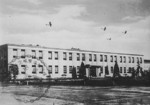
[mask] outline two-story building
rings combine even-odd
[[[130,70],[132,68],[136,69],[139,61],[140,67],[144,68],[143,67],[143,63],[144,63],[143,59],[143,55],[138,54],[118,53],[109,52],[93,51],[82,50],[74,48],[68,49],[52,48],[39,46],[39,45],[33,46],[35,45],[26,45],[7,44],[0,46],[0,77],[2,77],[10,70],[9,65],[14,64],[18,66],[19,74],[17,75],[17,79],[34,78],[46,78],[50,76],[52,78],[59,78],[64,76],[64,73],[67,78],[71,78],[72,76],[72,68],[75,67],[76,69],[77,75],[82,61],[86,67],[86,76],[89,77],[90,75],[89,71],[94,71],[92,75],[94,77],[103,77],[108,76],[112,77],[113,76],[113,72],[114,66],[116,61],[119,67],[120,73],[120,75],[124,76],[126,75],[130,76],[131,75]],[[107,73],[106,71],[107,68]]]

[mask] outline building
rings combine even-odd
[[[32,45],[26,45],[6,44],[1,46],[0,47],[0,76],[1,78],[5,75],[10,71],[10,66],[13,64],[17,65],[19,70],[19,73],[16,78],[18,79],[33,78],[46,78],[50,76],[52,78],[57,78],[64,77],[71,78],[72,76],[72,68],[75,67],[76,69],[77,75],[82,61],[86,67],[86,76],[88,77],[90,76],[98,78],[105,77],[111,77],[113,76],[113,72],[115,61],[116,61],[119,67],[120,73],[123,76],[130,76],[131,74],[131,70],[132,68],[136,69],[139,61],[139,66],[143,68],[143,63],[144,63],[143,59],[143,55],[136,54],[118,53],[107,52],[91,51],[76,49],[77,48],[68,49],[52,48],[44,47],[37,45],[36,46]],[[90,71],[93,71],[91,75]]]
[[[146,59],[144,59],[144,70],[146,71],[150,71],[150,60]]]

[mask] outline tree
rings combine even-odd
[[[10,75],[11,73],[13,75],[13,79],[15,82],[16,78],[16,74],[17,76],[19,72],[18,69],[18,65],[14,64],[11,64],[9,68],[10,70]]]
[[[82,61],[79,71],[79,78],[84,78],[84,77],[86,73],[86,69],[83,62]]]
[[[138,74],[142,73],[142,67],[140,67],[140,62],[138,60],[137,65],[136,74],[136,78],[137,77],[141,76]]]
[[[131,75],[132,73],[131,77],[134,78],[135,78],[135,71],[134,66],[131,70]]]
[[[77,68],[73,67],[72,72],[72,78],[75,79],[77,78],[76,69]]]
[[[108,66],[105,66],[105,75],[109,75],[109,73]]]
[[[120,77],[119,71],[119,67],[117,61],[115,61],[114,70],[113,75],[114,79],[116,77]]]

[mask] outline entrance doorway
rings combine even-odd
[[[90,74],[92,77],[96,77],[96,67],[92,66],[90,69]]]

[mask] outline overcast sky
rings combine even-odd
[[[73,47],[82,49],[86,50],[103,51],[115,52],[126,53],[130,53],[143,54],[146,59],[150,59],[150,0],[0,0],[0,44],[12,43],[17,44],[31,44],[57,48],[69,48]],[[52,27],[46,26],[50,20],[52,23]],[[107,27],[106,31],[103,30],[104,27]],[[127,30],[127,34],[123,33]],[[112,40],[108,40],[109,37]]]

